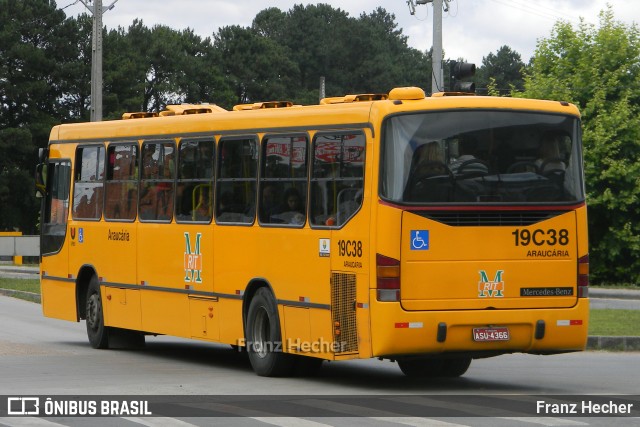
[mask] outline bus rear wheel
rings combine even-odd
[[[470,366],[472,359],[469,357],[462,357],[460,358],[449,358],[444,360],[443,371],[443,377],[458,377],[463,375],[467,371]]]
[[[273,295],[266,287],[257,290],[249,306],[245,334],[247,351],[251,365],[255,373],[260,376],[286,376],[291,374],[295,364],[291,356],[283,352],[279,318],[275,301]]]
[[[469,357],[460,357],[456,358],[416,358],[398,359],[397,362],[401,370],[406,376],[420,378],[427,378],[446,377],[450,378],[462,376],[469,368],[472,359]]]
[[[444,363],[443,359],[435,358],[408,358],[406,359],[398,359],[397,362],[401,370],[406,376],[418,378],[432,378],[441,376]]]
[[[94,275],[90,280],[87,292],[86,303],[86,326],[88,338],[90,343],[93,348],[100,349],[108,348],[108,329],[104,324],[103,308],[101,299],[100,288],[97,277]]]

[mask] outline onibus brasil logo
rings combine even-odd
[[[203,261],[200,246],[202,233],[196,233],[195,241],[193,247],[189,231],[184,233],[185,241],[184,264],[185,276],[184,281],[189,282],[202,283],[202,279],[201,277]]]
[[[493,297],[500,298],[504,297],[504,283],[503,278],[504,270],[497,270],[493,280],[490,280],[485,270],[479,270],[480,277],[480,281],[478,283],[478,290],[479,292],[478,297],[482,298]]]

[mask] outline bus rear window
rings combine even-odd
[[[393,202],[407,204],[492,204],[570,203],[584,200],[578,118],[571,116],[525,112],[497,111],[448,111],[442,112],[400,115],[388,119],[384,125],[381,187],[380,192],[382,197]]]

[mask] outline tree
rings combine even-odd
[[[430,75],[427,58],[420,52],[407,46],[407,38],[398,27],[393,14],[388,13],[385,9],[379,7],[370,14],[361,14],[359,19],[353,25],[347,48],[350,61],[350,66],[352,80],[347,87],[347,91],[364,92],[387,92],[395,87],[406,86],[419,86],[426,89],[427,83],[430,79]]]
[[[490,53],[485,57],[483,57],[482,66],[478,68],[476,75],[476,87],[478,93],[484,93],[492,80],[497,90],[502,94],[508,94],[515,90],[520,92],[524,87],[523,71],[526,65],[522,62],[520,54],[505,45],[500,48],[496,53]]]
[[[168,104],[208,102],[214,100],[224,103],[231,100],[228,87],[223,79],[218,52],[213,47],[209,38],[203,39],[190,29],[177,31],[165,26],[158,25],[149,30],[141,20],[136,19],[127,30],[120,28],[108,32],[105,37],[104,97],[106,117],[119,118],[125,111],[160,111]]]
[[[613,10],[609,7],[600,13],[599,29],[582,21],[576,29],[566,22],[559,21],[554,27],[550,38],[539,41],[530,69],[525,77],[525,90],[523,96],[570,101],[578,105],[582,112],[585,172],[589,217],[591,275],[595,282],[627,282],[638,283],[640,279],[640,224],[637,219],[640,215],[640,134],[640,33],[636,25],[626,25],[615,20]]]
[[[290,98],[293,94],[292,86],[298,71],[295,64],[289,59],[288,52],[273,40],[263,36],[255,29],[236,26],[229,26],[220,29],[214,36],[214,46],[217,51],[221,69],[227,84],[234,93],[234,104],[239,104],[270,100],[278,100]]]
[[[76,18],[67,18],[61,27],[62,39],[62,47],[57,55],[57,66],[53,69],[60,83],[60,90],[62,94],[59,100],[60,116],[64,121],[88,121],[90,117],[91,87],[91,64],[92,54],[91,45],[92,19],[87,13]]]
[[[293,82],[294,98],[297,102],[308,104],[317,102],[320,77],[325,77],[327,96],[338,96],[350,93],[370,93],[388,92],[392,87],[413,85],[425,87],[430,78],[428,71],[428,58],[422,53],[407,46],[407,39],[397,27],[394,16],[380,7],[368,14],[361,14],[359,18],[353,18],[341,9],[335,9],[326,4],[306,5],[297,5],[285,13],[275,8],[265,9],[256,16],[252,28],[262,35],[271,39],[284,48],[298,70],[298,80]]]
[[[62,11],[57,10],[53,1],[35,0],[0,0],[0,229],[18,229],[26,233],[34,233],[38,212],[33,194],[34,185],[32,174],[36,160],[36,149],[46,145],[51,127],[58,122],[65,110],[60,106],[64,96],[64,73],[60,65],[69,59],[69,42],[67,38],[70,29]]]

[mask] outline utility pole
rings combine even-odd
[[[438,92],[444,91],[443,73],[442,64],[442,14],[443,0],[433,0],[433,7],[434,11],[433,16],[433,39],[432,62],[432,94]]]
[[[319,102],[326,97],[326,95],[325,76],[320,76],[319,97]]]
[[[90,117],[91,121],[102,121],[102,90],[103,86],[102,69],[102,31],[103,27],[102,22],[102,17],[105,12],[112,9],[118,0],[114,0],[108,7],[102,7],[102,0],[80,0],[93,16],[92,39],[92,59],[91,82],[91,94]],[[92,6],[88,5],[92,2]]]
[[[442,19],[443,5],[445,11],[448,11],[448,4],[450,0],[408,0],[407,3],[409,7],[411,15],[415,15],[415,9],[416,5],[421,5],[429,3],[433,3],[434,12],[433,19],[433,38],[432,61],[432,94],[437,92],[444,91],[444,86],[442,60],[443,53],[442,42]]]

